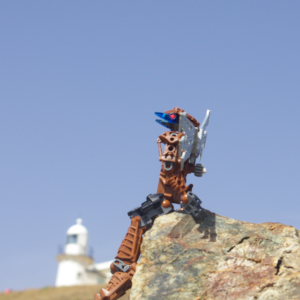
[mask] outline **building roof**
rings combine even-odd
[[[88,234],[88,232],[85,226],[82,225],[82,219],[78,218],[76,221],[76,224],[70,227],[67,231],[67,235],[76,234]]]

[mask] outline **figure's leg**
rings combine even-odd
[[[126,293],[126,292],[131,286],[131,281],[135,273],[136,265],[138,259],[140,254],[140,246],[142,242],[142,237],[146,230],[146,227],[139,228],[141,220],[140,216],[136,216],[131,219],[131,224],[129,228],[123,241],[122,242],[114,261],[111,265],[111,270],[113,275],[106,289],[101,289],[99,294],[95,294],[95,300],[115,300],[119,298]]]

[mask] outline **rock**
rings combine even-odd
[[[204,209],[201,216],[195,220],[192,216],[176,212],[156,218],[153,226],[145,235],[141,248],[141,258],[133,282],[130,299],[139,300],[176,300],[201,300],[221,300],[256,299],[260,300],[277,299],[300,299],[300,246],[299,231],[293,227],[275,223],[252,224],[220,216]]]

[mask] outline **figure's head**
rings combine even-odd
[[[155,112],[155,116],[156,115],[162,119],[163,120],[157,119],[156,118],[156,122],[168,128],[173,131],[178,131],[179,118],[178,114],[174,112],[170,113],[165,113]]]
[[[172,131],[178,131],[180,114],[185,113],[185,111],[177,107],[176,107],[172,110],[170,110],[163,113],[157,112],[155,112],[155,116],[156,115],[162,119],[163,120],[158,119],[155,121],[162,125],[168,128]],[[194,126],[199,128],[200,124],[197,120],[190,115],[186,113],[186,117],[191,121]]]

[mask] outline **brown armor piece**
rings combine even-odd
[[[181,204],[181,211],[191,202],[191,197],[196,200],[199,208],[201,203],[200,199],[191,193],[193,185],[186,186],[186,175],[195,171],[195,164],[188,161],[184,162],[183,169],[181,166],[181,160],[179,150],[179,141],[186,134],[178,131],[168,131],[160,135],[157,140],[159,153],[159,160],[162,162],[157,191],[158,195],[162,193],[164,199],[161,203],[162,210],[168,208],[168,212],[174,211],[173,204]],[[131,288],[131,281],[135,272],[137,263],[140,253],[140,247],[143,235],[148,227],[140,227],[141,221],[141,217],[135,215],[131,220],[131,224],[119,249],[114,261],[111,265],[111,270],[113,275],[106,289],[101,289],[99,294],[95,294],[95,300],[116,300],[126,293],[127,290]],[[190,115],[185,114],[189,121],[199,130],[200,123]],[[167,111],[164,114],[175,114],[186,113],[181,109],[176,106],[173,110]],[[161,146],[162,142],[165,145],[164,152]],[[151,203],[149,199],[148,202]]]
[[[194,170],[194,165],[186,162],[182,171],[180,168],[180,164],[181,160],[178,156],[178,143],[183,134],[183,133],[168,131],[161,135],[160,135],[157,141],[159,149],[159,160],[162,161],[161,169],[160,173],[158,186],[157,193],[163,193],[166,199],[173,203],[180,204],[181,196],[185,195],[187,191],[191,191],[193,186],[194,185],[186,186],[186,177],[188,173],[192,173]],[[161,143],[165,143],[165,149],[162,154],[162,150]]]
[[[129,288],[131,288],[131,281],[136,269],[136,264],[140,254],[140,246],[142,241],[142,237],[146,230],[146,227],[139,228],[141,218],[137,216],[131,219],[131,224],[119,248],[117,256],[115,257],[115,261],[120,262],[120,261],[129,266],[128,271],[125,272],[118,270],[118,265],[111,263],[111,270],[113,275],[106,289],[101,289],[99,294],[95,294],[95,300],[112,300],[117,299],[124,295]]]

